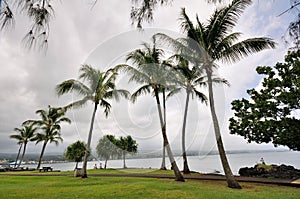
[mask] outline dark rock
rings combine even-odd
[[[239,170],[239,174],[240,176],[255,177],[265,177],[269,178],[271,177],[276,178],[291,179],[295,179],[300,178],[300,170],[298,169],[296,169],[292,166],[288,166],[283,164],[279,166],[277,165],[270,165],[270,166],[258,164],[253,167],[247,168],[249,167],[240,168]]]

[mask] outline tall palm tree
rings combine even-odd
[[[191,68],[189,67],[189,63],[187,60],[180,56],[174,55],[176,56],[172,56],[177,60],[177,65],[176,63],[173,67],[179,72],[178,78],[176,82],[179,86],[185,90],[186,94],[185,106],[184,113],[182,129],[182,146],[183,168],[183,173],[186,174],[190,174],[190,170],[188,164],[188,159],[187,159],[185,142],[186,134],[186,126],[188,109],[190,98],[190,96],[195,94],[203,104],[203,102],[207,103],[207,99],[205,95],[199,91],[197,87],[205,84],[203,81],[204,78],[202,76],[201,71],[197,70],[195,67]]]
[[[129,135],[127,137],[123,137],[121,136],[120,138],[116,140],[116,145],[121,151],[123,159],[123,166],[124,170],[126,167],[127,169],[125,161],[126,153],[137,153],[137,149],[138,145],[134,139]]]
[[[102,72],[88,65],[83,65],[80,69],[81,75],[80,73],[79,79],[82,79],[83,81],[87,81],[88,85],[86,85],[78,80],[71,79],[63,82],[56,86],[56,90],[58,95],[60,96],[66,93],[73,91],[84,97],[83,98],[68,105],[66,108],[77,107],[81,107],[89,101],[93,101],[94,107],[88,135],[87,147],[85,153],[83,165],[83,171],[82,178],[86,178],[87,174],[86,170],[88,157],[90,153],[90,147],[91,141],[94,122],[97,109],[99,105],[104,108],[104,112],[106,117],[107,117],[111,109],[111,104],[106,100],[114,99],[118,101],[121,95],[127,99],[130,95],[128,91],[120,89],[116,89],[115,81],[118,74],[116,69],[110,69],[104,72]]]
[[[19,147],[17,155],[15,162],[14,167],[17,167],[19,157],[21,152],[22,146],[23,145],[22,140],[21,141],[19,137],[11,137],[9,138],[17,139],[18,140],[17,145],[18,143]]]
[[[29,124],[27,125],[23,125],[23,127],[21,128],[15,128],[14,130],[18,132],[19,132],[19,134],[15,134],[10,136],[10,138],[13,138],[18,140],[18,144],[20,144],[20,147],[16,162],[17,162],[21,147],[23,146],[23,152],[20,160],[18,166],[18,168],[23,160],[25,153],[27,145],[29,141],[33,141],[35,136],[35,131],[36,133],[37,129],[33,124]]]
[[[198,90],[199,87],[207,86],[207,77],[203,75],[204,71],[197,68],[197,66],[189,67],[189,61],[183,57],[178,54],[176,54],[168,58],[176,62],[171,66],[177,71],[178,71],[176,80],[176,84],[180,86],[178,89],[184,89],[186,93],[186,96],[184,113],[182,129],[182,144],[183,168],[183,172],[186,174],[190,174],[186,152],[185,140],[186,136],[186,131],[187,117],[189,105],[190,97],[194,98],[194,95],[203,103],[207,104],[207,97],[203,93]],[[214,77],[213,79],[213,83],[220,83],[224,84],[229,85],[229,84],[225,79]],[[173,40],[166,35],[155,35],[160,36],[166,39]],[[178,41],[174,40],[172,41],[176,43]],[[190,58],[192,57],[190,54]],[[195,59],[198,57],[194,58]]]
[[[41,133],[37,133],[35,137],[31,140],[36,141],[36,144],[43,142],[42,150],[40,155],[39,160],[37,167],[37,169],[39,169],[41,165],[42,160],[46,147],[48,143],[54,143],[58,145],[60,140],[61,143],[63,140],[61,136],[61,123],[64,122],[71,123],[70,119],[66,117],[64,117],[66,110],[63,108],[58,108],[52,107],[49,105],[47,110],[37,110],[36,113],[42,118],[39,120],[28,120],[23,123],[24,125],[29,124],[36,126],[41,130]]]
[[[161,59],[163,52],[162,50],[156,47],[156,43],[154,37],[152,46],[146,43],[143,43],[144,49],[138,49],[128,54],[127,61],[131,61],[137,68],[127,65],[125,66],[125,70],[130,76],[130,81],[134,81],[142,85],[142,86],[133,93],[131,98],[134,103],[139,95],[149,93],[153,90],[158,110],[159,117],[162,134],[164,143],[163,146],[166,147],[167,153],[173,169],[175,174],[175,179],[178,181],[184,181],[183,177],[179,170],[175,160],[167,137],[166,128],[166,121],[163,116],[159,94],[162,88],[166,86],[166,80],[165,75],[161,74],[166,74],[170,72],[164,66],[163,68]],[[170,74],[169,77],[173,77]]]
[[[105,163],[104,164],[104,169],[108,168],[107,167],[107,163],[110,158],[117,157],[119,154],[119,149],[117,146],[117,140],[114,135],[105,135],[101,138],[100,138],[96,147],[96,151],[99,158],[104,158]]]
[[[168,84],[168,86],[165,85],[167,85],[167,81],[166,81],[169,77],[168,78],[169,73],[168,70],[170,70],[172,66],[171,60],[163,60],[161,64],[162,67],[164,67],[165,73],[161,73],[160,75],[161,77],[159,91],[162,95],[163,105],[162,104],[163,110],[163,117],[164,121],[163,122],[165,125],[165,129],[167,130],[166,111],[166,104],[167,98],[171,97],[172,96],[178,92],[178,89],[174,83],[176,82],[172,82],[172,84]],[[164,141],[163,142],[162,161],[161,168],[159,169],[164,170],[166,170],[165,155],[166,157],[166,147]],[[164,80],[164,82],[161,81]],[[171,83],[171,81],[168,82]],[[154,37],[153,38],[155,41]]]
[[[241,188],[237,181],[235,179],[230,168],[224,148],[217,115],[215,109],[214,95],[212,83],[213,83],[212,77],[215,69],[217,68],[216,61],[220,61],[229,63],[233,63],[240,60],[242,58],[254,53],[259,52],[265,49],[275,48],[275,43],[269,38],[264,37],[247,39],[242,41],[238,41],[241,32],[236,32],[232,33],[232,29],[236,25],[240,15],[242,14],[246,7],[253,2],[250,0],[233,0],[229,5],[223,8],[216,10],[209,19],[207,24],[201,23],[197,15],[196,20],[196,25],[194,25],[187,15],[184,8],[182,10],[180,19],[182,28],[189,38],[193,39],[197,45],[190,45],[191,50],[202,53],[202,66],[207,76],[208,82],[209,103],[212,117],[217,145],[224,171],[227,179],[228,186],[232,188]]]

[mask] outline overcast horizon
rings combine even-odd
[[[108,2],[99,1],[92,9],[88,1],[72,1],[54,2],[55,15],[50,24],[49,48],[45,54],[41,52],[25,50],[22,46],[22,40],[29,26],[27,19],[21,16],[16,16],[16,25],[14,29],[0,32],[0,62],[1,70],[0,79],[1,83],[0,104],[0,153],[15,153],[18,149],[16,140],[10,139],[9,135],[14,134],[13,129],[21,126],[22,122],[29,119],[39,119],[35,112],[39,109],[47,109],[47,105],[56,106],[65,106],[78,97],[71,94],[58,98],[55,93],[55,86],[65,80],[78,77],[78,70],[82,64],[89,64],[99,69],[104,69],[125,62],[124,57],[130,51],[141,47],[141,43],[149,40],[152,33],[164,32],[180,36],[180,24],[178,20],[181,7],[185,7],[189,17],[194,21],[197,12],[201,21],[206,21],[214,10],[215,6],[204,2],[192,0],[181,2],[175,1],[172,5],[158,8],[155,12],[153,22],[149,24],[144,24],[144,31],[138,31],[131,25],[130,16],[130,1],[112,0]],[[256,74],[255,68],[260,65],[274,66],[275,63],[283,61],[288,49],[282,38],[286,33],[290,21],[294,19],[295,14],[291,11],[279,17],[277,16],[290,7],[289,1],[274,0],[262,1],[254,0],[252,5],[247,8],[234,30],[243,33],[242,39],[253,37],[271,37],[278,43],[277,48],[252,55],[235,64],[227,65],[220,63],[218,74],[230,82],[230,87],[217,87],[217,110],[226,150],[275,150],[273,144],[249,144],[241,136],[229,135],[228,120],[232,115],[230,104],[232,100],[247,97],[246,90],[252,88],[259,87],[262,77]],[[92,149],[94,152],[98,139],[106,134],[113,134],[117,136],[131,135],[137,141],[140,150],[161,151],[162,141],[155,102],[151,95],[141,97],[134,105],[126,100],[118,102],[112,102],[112,111],[107,120],[103,114],[103,109],[99,109],[93,134]],[[188,120],[187,149],[194,151],[205,151],[216,150],[214,135],[208,107],[193,100],[190,105]],[[62,133],[64,142],[57,145],[48,143],[45,153],[62,153],[67,146],[78,140],[86,141],[93,107],[90,103],[83,108],[70,111],[66,114],[72,121],[72,125],[62,124]],[[181,149],[181,127],[185,95],[182,93],[170,99],[167,103],[168,134],[172,149],[177,151]],[[136,88],[136,85],[128,85],[125,76],[120,76],[117,83],[118,88]],[[43,144],[29,143],[27,153],[39,153]],[[288,149],[283,146],[276,149]]]

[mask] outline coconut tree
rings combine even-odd
[[[10,136],[10,138],[17,139],[20,146],[20,147],[17,158],[16,163],[17,165],[17,161],[21,150],[20,150],[23,145],[23,150],[21,158],[18,165],[18,168],[23,160],[26,150],[27,145],[29,141],[33,141],[35,136],[35,131],[36,133],[37,129],[33,124],[29,124],[27,125],[23,125],[22,128],[15,128],[14,130],[18,132],[19,132],[19,134],[15,134]]]
[[[39,170],[42,160],[46,147],[48,143],[55,143],[57,146],[61,141],[62,143],[63,139],[61,136],[61,123],[65,122],[70,124],[71,120],[68,118],[64,116],[66,111],[64,108],[60,108],[52,107],[49,105],[47,110],[37,110],[36,113],[37,114],[42,118],[38,120],[28,120],[23,123],[23,125],[32,125],[37,127],[41,132],[36,134],[34,138],[31,140],[36,141],[36,144],[43,142],[42,150],[40,155],[39,160],[37,167]]]
[[[104,158],[105,162],[104,167],[105,170],[107,167],[107,161],[111,158],[119,155],[119,151],[117,145],[117,140],[114,135],[106,135],[99,139],[98,143],[96,147],[96,151],[99,158]]]
[[[166,121],[163,116],[159,94],[162,88],[166,86],[166,76],[172,79],[173,75],[169,74],[173,71],[167,70],[166,71],[166,67],[162,66],[162,59],[163,51],[157,48],[156,45],[155,38],[151,38],[153,39],[153,44],[152,46],[146,43],[143,43],[144,49],[137,49],[127,55],[127,61],[130,61],[136,68],[129,65],[125,65],[125,71],[130,75],[130,81],[134,81],[142,85],[131,95],[131,99],[134,103],[139,95],[150,93],[152,89],[155,97],[158,110],[159,117],[162,135],[164,144],[162,145],[166,148],[168,156],[175,174],[175,179],[178,181],[184,181],[183,177],[179,170],[175,160],[167,137],[166,128]]]
[[[84,105],[89,101],[93,102],[94,108],[90,125],[88,136],[87,147],[85,153],[83,165],[83,171],[82,178],[86,178],[87,174],[86,170],[88,157],[90,153],[90,147],[94,122],[97,110],[99,105],[104,108],[104,113],[106,118],[110,112],[111,108],[111,104],[106,100],[114,99],[118,101],[121,95],[127,99],[130,95],[128,91],[120,89],[116,89],[115,81],[118,74],[116,69],[110,69],[106,71],[102,72],[94,68],[89,65],[83,65],[80,69],[80,73],[79,79],[83,79],[83,82],[73,79],[67,80],[57,85],[56,90],[59,96],[73,91],[84,97],[77,101],[73,102],[66,106],[67,110],[72,107],[76,108],[80,107]],[[83,83],[85,80],[88,84],[87,86]]]
[[[116,140],[116,144],[122,152],[123,162],[123,167],[124,169],[128,167],[126,167],[125,158],[127,153],[137,153],[137,149],[138,145],[134,139],[129,135],[126,137],[122,137],[122,136],[118,139]]]
[[[183,120],[182,131],[182,150],[183,162],[184,166],[183,167],[183,172],[188,175],[190,172],[187,159],[185,143],[187,118],[189,105],[190,97],[194,98],[195,95],[201,103],[207,104],[207,97],[203,93],[198,90],[201,87],[207,86],[207,78],[204,74],[204,71],[197,68],[197,66],[190,67],[189,61],[178,54],[176,54],[168,58],[176,62],[171,65],[178,72],[177,77],[175,83],[179,86],[176,91],[176,94],[178,89],[182,89],[185,91],[186,95],[184,114]],[[213,83],[224,84],[229,85],[226,79],[214,77],[213,79]],[[168,38],[169,40],[173,40],[174,43],[179,41],[174,40],[166,35],[160,35],[155,35],[164,38]],[[192,56],[190,53],[190,59]]]
[[[222,139],[217,115],[215,109],[215,105],[213,89],[213,75],[217,67],[216,61],[221,61],[227,63],[234,63],[242,58],[254,53],[259,52],[265,49],[275,48],[275,43],[269,38],[263,37],[246,39],[242,41],[238,41],[241,32],[232,32],[233,27],[236,25],[240,15],[242,14],[246,7],[253,2],[250,0],[233,0],[229,5],[215,11],[209,19],[207,24],[201,23],[197,15],[195,25],[191,22],[183,7],[181,14],[181,28],[187,35],[190,38],[198,45],[190,45],[191,50],[202,53],[202,66],[207,76],[210,109],[212,118],[217,145],[223,167],[227,180],[228,186],[232,188],[241,188],[237,181],[235,179],[230,168],[226,155]]]
[[[14,166],[15,168],[17,166],[19,157],[21,152],[22,146],[23,145],[22,140],[21,141],[19,136],[15,136],[11,137],[10,135],[10,138],[15,139],[17,139],[18,140],[17,145],[18,143],[19,147],[17,155]]]
[[[199,91],[197,87],[205,84],[204,79],[204,78],[201,73],[201,71],[197,70],[195,67],[191,68],[189,67],[189,63],[187,60],[180,56],[174,55],[176,56],[172,56],[177,60],[177,63],[173,66],[179,73],[177,80],[176,78],[176,83],[182,88],[185,90],[186,94],[185,106],[184,113],[182,129],[182,146],[183,168],[183,172],[186,174],[190,174],[190,170],[188,164],[188,159],[187,159],[185,142],[186,134],[186,128],[188,108],[190,99],[190,97],[196,95],[197,98],[203,103],[203,102],[207,103],[207,99],[205,95]]]
[[[74,143],[68,146],[65,153],[65,156],[67,160],[72,160],[76,162],[75,169],[74,169],[75,171],[78,167],[78,163],[83,159],[85,153],[86,147],[86,145],[82,142],[78,140]]]

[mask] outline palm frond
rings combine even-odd
[[[233,33],[232,33],[227,36],[218,43],[216,47],[215,45],[215,49],[211,55],[214,60],[214,58],[216,59],[221,56],[217,55],[221,53],[225,50],[231,47],[234,43],[235,42],[236,42],[241,35],[243,33],[237,32]]]
[[[144,85],[137,89],[131,96],[131,101],[134,103],[136,101],[137,97],[142,96],[140,95],[145,95],[149,93],[150,93],[151,87],[151,85],[147,84],[145,85]]]
[[[206,104],[207,106],[207,100],[208,102],[207,96],[206,98],[205,94],[202,94],[204,93],[197,91],[199,90],[194,90],[195,95],[199,98],[197,99],[200,99],[201,102]]]
[[[215,12],[209,20],[209,25],[205,28],[208,32],[207,37],[208,43],[213,44],[208,50],[217,46],[216,44],[220,43],[236,24],[238,20],[240,15],[242,14],[246,7],[250,5],[252,2],[252,0],[233,0],[229,5],[219,10],[216,10]]]
[[[104,111],[106,118],[110,112],[111,108],[110,102],[109,104],[106,100],[102,99],[100,102],[100,106],[104,107]]]
[[[72,79],[71,79],[63,82],[56,86],[56,92],[58,96],[60,96],[67,93],[74,91],[79,94],[84,96],[87,95],[91,95],[92,91],[85,85],[79,81]]]
[[[61,118],[57,121],[58,123],[65,122],[69,124],[71,124],[71,120],[69,118],[65,117]]]
[[[134,82],[142,83],[151,82],[151,78],[146,74],[135,68],[131,66],[128,66],[123,70],[130,76],[129,81],[129,82],[136,81]]]
[[[99,83],[101,77],[103,77],[103,73],[102,73],[98,70],[93,68],[92,66],[85,64],[80,68],[80,72],[79,79],[82,79],[84,81],[88,81],[90,89],[92,92],[96,90]]]
[[[2,1],[0,7],[0,16],[1,28],[0,28],[1,30],[6,28],[13,27],[15,23],[14,16],[12,11],[8,4],[7,5],[6,1]]]
[[[181,11],[179,20],[181,21],[181,28],[183,32],[189,34],[190,37],[191,35],[191,38],[194,38],[193,35],[195,31],[195,28],[192,22],[189,18],[187,14],[186,13],[185,8],[182,8]]]
[[[121,96],[125,98],[125,99],[129,99],[130,95],[130,94],[127,90],[121,89],[113,89],[115,90],[111,91],[112,93],[112,97],[117,101],[119,101]]]
[[[37,110],[36,113],[36,114],[40,115],[43,121],[46,121],[48,117],[47,116],[47,112],[45,110],[39,109],[41,110]]]
[[[23,139],[21,135],[17,134],[13,134],[15,135],[11,135],[9,136],[10,138],[19,140],[19,141]]]
[[[212,81],[213,83],[220,84],[224,84],[228,86],[230,86],[230,84],[226,79],[222,78],[221,78],[215,77],[217,78],[213,78]]]
[[[181,88],[175,88],[173,89],[169,92],[168,93],[166,97],[167,100],[171,97],[181,92]]]
[[[253,38],[245,40],[231,46],[230,48],[223,51],[218,58],[225,62],[233,63],[240,60],[242,58],[257,52],[259,52],[265,49],[274,49],[276,46],[276,44],[272,39],[264,37],[259,37],[261,38]]]
[[[87,101],[94,101],[94,100],[93,96],[87,96],[83,98],[83,99],[73,102],[68,105],[64,107],[67,111],[68,110],[72,108],[80,108],[85,105],[86,105]]]

